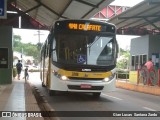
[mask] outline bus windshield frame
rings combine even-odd
[[[54,42],[52,43],[54,43],[52,47],[55,51],[53,53],[53,62],[56,62],[64,64],[82,65],[85,66],[108,66],[115,65],[116,61],[116,49],[115,51],[117,44],[116,39],[116,35],[114,31],[109,32],[108,30],[107,32],[101,31],[85,30],[69,29],[64,27],[63,30],[61,27],[61,29],[55,26],[54,32],[55,32],[53,40]],[[99,29],[98,27],[94,29]],[[111,24],[110,27],[112,27]],[[106,26],[105,29],[107,26],[106,24]]]

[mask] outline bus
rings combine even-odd
[[[46,86],[48,91],[49,95],[54,95],[60,92],[80,92],[91,93],[95,96],[100,96],[102,92],[107,92],[115,90],[116,72],[115,68],[116,66],[116,60],[118,52],[118,47],[116,39],[116,29],[115,25],[109,23],[97,21],[89,20],[60,20],[56,21],[49,34],[41,49],[41,69],[40,76],[42,83],[42,87]]]

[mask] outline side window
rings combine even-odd
[[[44,45],[41,50],[41,61],[44,57]]]
[[[46,45],[44,45],[44,52],[43,56],[45,59],[46,53]]]
[[[112,55],[113,51],[113,43],[112,42],[108,42],[103,49],[101,53],[102,56],[111,55]]]
[[[56,49],[56,42],[54,37],[53,39],[53,44],[52,49]]]
[[[113,50],[112,46],[112,42],[111,42],[107,44],[107,50],[109,55],[113,54],[112,53],[112,48]]]
[[[135,56],[132,56],[132,60],[131,64],[134,68],[135,64]]]
[[[48,39],[45,44],[45,57],[48,57],[49,55],[49,48]]]
[[[146,62],[147,55],[132,55],[131,62],[131,64],[132,70],[136,70],[141,68]]]
[[[53,51],[52,53],[53,57],[53,61],[57,61],[57,56],[56,45],[56,41],[54,37],[53,39],[53,43],[52,47]]]
[[[45,44],[45,57],[47,57],[47,44]]]
[[[138,70],[139,66],[139,55],[136,55],[135,58],[135,70]]]
[[[143,60],[142,64],[145,64],[147,61],[147,55],[143,55],[142,58],[142,62]]]

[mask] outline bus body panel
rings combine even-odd
[[[115,78],[113,79],[109,82],[100,82],[90,81],[86,82],[85,80],[80,80],[76,81],[75,79],[75,81],[73,80],[63,81],[55,77],[52,77],[50,90],[61,91],[65,91],[80,92],[104,92],[104,93],[108,92],[115,91],[115,83],[116,79]],[[73,86],[79,86],[83,84],[85,85],[89,85],[93,87],[95,87],[93,86],[98,87],[98,86],[105,87],[101,90],[93,90],[87,89],[89,90],[85,89],[86,90],[81,89],[77,90],[79,89],[70,89],[67,87],[68,85]]]
[[[54,75],[54,72],[52,72],[51,75],[51,81],[50,90],[61,91],[65,91],[80,92],[108,92],[113,91],[115,90],[115,86],[116,76],[114,76],[114,78],[108,82],[106,82],[102,80],[98,81],[94,80],[85,80],[85,78],[83,79],[79,79],[77,80],[76,78],[71,80],[62,80]],[[67,87],[69,86],[73,86],[73,87],[75,86],[80,88],[81,85],[90,85],[91,87],[91,89],[71,89]],[[52,71],[57,71],[60,69],[52,65],[51,70]],[[92,90],[92,87],[103,87],[103,89],[99,90]]]

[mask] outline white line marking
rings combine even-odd
[[[155,110],[147,107],[143,107],[143,108],[148,110],[151,111],[157,111]]]
[[[102,94],[103,96],[113,98],[119,100],[123,100],[123,99],[116,97],[104,94]]]

